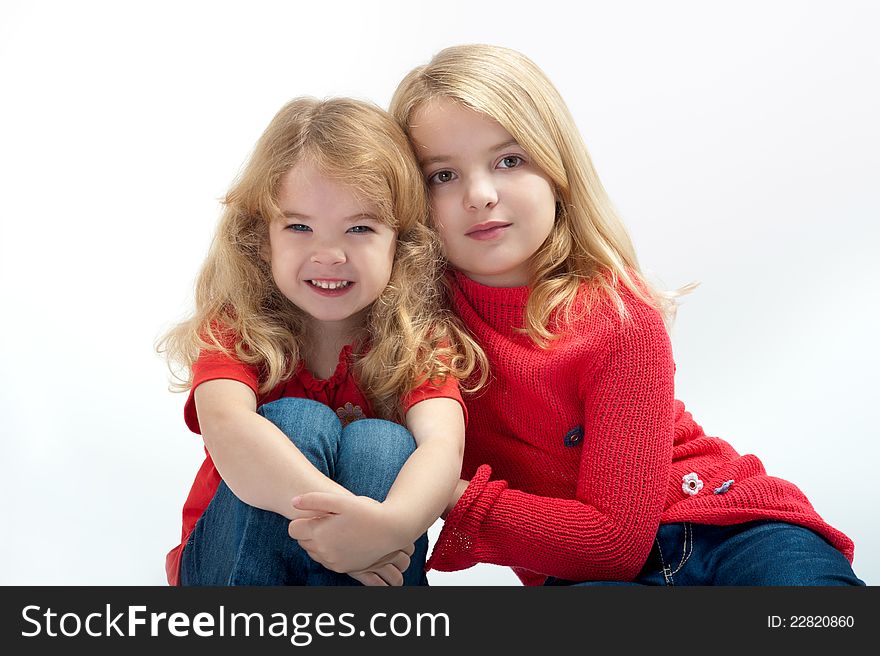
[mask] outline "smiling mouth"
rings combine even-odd
[[[351,282],[353,281],[343,280],[328,281],[326,280],[307,280],[308,283],[313,286],[323,290],[338,290],[346,288],[355,283]]]

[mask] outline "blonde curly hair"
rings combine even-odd
[[[450,376],[479,388],[485,378],[472,374],[486,370],[484,354],[448,309],[448,295],[442,283],[442,257],[436,233],[426,225],[429,211],[422,175],[403,131],[386,112],[368,102],[344,98],[321,100],[304,97],[292,100],[277,113],[259,139],[251,157],[223,200],[224,209],[208,254],[195,283],[195,312],[160,338],[156,349],[167,357],[175,391],[187,391],[192,385],[192,366],[203,349],[221,351],[260,369],[260,393],[267,392],[294,374],[301,361],[306,338],[304,313],[278,290],[264,256],[268,249],[268,225],[282,214],[276,199],[281,177],[306,157],[324,174],[346,185],[378,207],[378,219],[396,231],[396,252],[389,283],[370,307],[352,353],[354,377],[379,417],[401,421],[401,398],[427,380],[438,383]]]

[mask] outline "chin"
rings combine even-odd
[[[333,323],[345,321],[358,313],[354,312],[349,313],[339,314],[310,314],[312,318],[318,321],[328,323]]]

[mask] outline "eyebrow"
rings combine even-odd
[[[453,158],[448,155],[440,155],[421,159],[419,160],[420,166],[424,167],[428,165],[451,160]],[[515,139],[511,139],[491,147],[486,150],[486,152],[494,152],[513,146],[519,146],[519,143]]]
[[[343,218],[343,221],[351,221],[368,220],[378,222],[380,222],[378,218],[367,213],[357,213]],[[296,212],[282,211],[282,217],[290,219],[313,220],[315,218],[308,215]]]

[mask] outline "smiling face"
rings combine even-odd
[[[283,216],[272,221],[269,227],[269,258],[273,280],[284,296],[313,318],[312,330],[325,329],[350,334],[363,322],[363,313],[379,296],[390,280],[396,245],[396,231],[378,219],[379,214],[375,206],[362,198],[351,188],[323,175],[311,162],[303,161],[287,172],[280,180],[277,202]]]
[[[556,198],[551,181],[510,134],[496,121],[444,96],[427,102],[416,109],[410,122],[410,132],[419,161],[428,183],[434,215],[446,255],[450,263],[470,278],[485,285],[499,287],[523,286],[529,281],[528,262],[550,234],[555,220]]]

